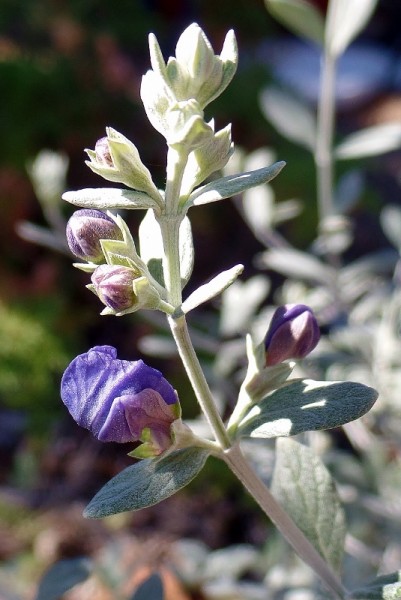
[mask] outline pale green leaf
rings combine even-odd
[[[247,189],[266,183],[276,177],[285,165],[285,161],[280,161],[270,166],[253,171],[227,176],[211,182],[193,191],[186,204],[187,207],[196,206],[218,201],[227,198],[231,197],[242,192]]]
[[[85,208],[90,208],[102,210],[125,209],[146,209],[153,208],[158,209],[157,203],[149,196],[146,193],[115,188],[88,188],[75,191],[65,192],[62,196],[63,199],[71,204]]]
[[[345,517],[331,475],[319,457],[313,453],[311,449],[298,443],[294,440],[284,439],[278,439],[276,449],[276,458],[271,491],[316,549],[335,571],[339,572],[341,568],[346,530]]]
[[[282,248],[276,248],[264,252],[260,257],[261,266],[279,272],[288,277],[313,282],[323,283],[329,285],[335,281],[336,275],[335,271],[325,263],[307,253],[292,249]]]
[[[324,36],[324,19],[320,12],[309,2],[305,0],[265,0],[266,7],[273,17],[295,34],[303,37],[318,43],[323,44]]]
[[[207,283],[196,289],[183,303],[181,307],[182,312],[187,313],[195,308],[220,294],[233,283],[242,272],[244,268],[243,265],[236,265],[236,266],[228,270],[222,272]]]
[[[310,380],[298,380],[291,382],[270,394],[261,402],[253,407],[241,422],[238,431],[238,436],[268,438],[283,436],[291,436],[307,431],[326,429],[334,428],[356,419],[364,414],[371,408],[378,396],[377,391],[360,383],[348,382],[326,382]]]
[[[277,88],[271,87],[264,90],[261,96],[261,108],[264,115],[283,136],[292,141],[304,146],[313,152],[317,135],[316,128],[316,120],[311,110],[298,99]]]
[[[51,566],[41,579],[35,600],[59,600],[60,597],[76,585],[86,580],[91,574],[93,570],[93,566],[90,560],[85,557],[62,560]]]
[[[163,600],[164,598],[163,584],[160,575],[154,573],[143,582],[139,586],[130,600]]]
[[[361,130],[349,135],[336,147],[335,154],[338,159],[354,159],[383,154],[401,148],[401,123],[393,123],[387,123],[374,126]]]
[[[401,600],[401,570],[393,573],[380,576],[362,587],[350,592],[347,596],[347,600]]]
[[[367,23],[376,7],[378,0],[330,0],[328,7],[325,36],[325,44],[330,54],[337,57],[344,52],[349,45],[363,29]]]
[[[191,448],[183,450],[176,451],[161,459],[145,459],[125,469],[107,483],[95,496],[84,511],[84,516],[91,518],[101,518],[126,511],[137,510],[156,504],[171,496],[189,483],[202,469],[208,456],[208,452],[198,448]]]

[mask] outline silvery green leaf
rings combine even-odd
[[[401,598],[401,570],[393,573],[379,576],[374,580],[359,588],[352,591],[346,596],[347,600],[397,600]]]
[[[228,270],[222,272],[207,283],[201,286],[192,293],[183,303],[181,307],[182,312],[187,313],[195,308],[220,294],[233,283],[242,272],[244,268],[243,265],[236,265],[236,266]]]
[[[337,573],[341,568],[346,530],[345,517],[331,475],[319,457],[313,453],[311,449],[298,443],[294,440],[282,439],[276,441],[276,460],[272,485],[272,492],[302,531],[322,556],[332,567]]]
[[[139,227],[139,235],[140,255],[142,259],[147,265],[150,272],[159,283],[164,284],[162,260],[164,255],[164,250],[162,237],[159,224],[154,215],[153,211],[149,210],[146,214]],[[181,278],[184,286],[189,279],[192,272],[194,260],[194,254],[191,225],[189,220],[186,216],[181,223],[179,234]]]
[[[258,307],[268,294],[270,287],[269,282],[265,276],[261,275],[257,275],[244,282],[237,281],[225,291],[222,296],[222,304],[220,322],[220,330],[223,335],[230,336],[236,333],[242,333],[249,329],[249,324]]]
[[[335,154],[338,159],[355,159],[370,156],[378,155],[395,150],[401,147],[401,123],[387,123],[370,127],[351,134],[340,143],[335,150]]]
[[[59,600],[60,597],[76,585],[86,580],[91,574],[93,570],[92,562],[86,557],[62,560],[53,564],[44,575],[40,582],[38,591],[35,600]]]
[[[267,184],[262,187],[249,189],[244,192],[242,202],[242,209],[245,219],[253,232],[257,236],[264,233],[264,232],[272,227],[275,209],[274,194],[272,187]]]
[[[75,191],[64,192],[62,198],[73,205],[88,208],[92,208],[101,210],[126,209],[146,209],[153,208],[157,209],[157,203],[149,196],[145,193],[115,188],[88,188]]]
[[[282,24],[295,34],[301,36],[318,43],[323,44],[324,36],[324,19],[320,12],[309,2],[305,0],[265,0],[265,4],[268,11]]]
[[[381,224],[385,234],[389,240],[396,248],[401,249],[401,210],[398,206],[394,205],[387,205],[382,211],[380,216]]]
[[[101,518],[126,511],[137,510],[156,504],[171,496],[185,486],[201,471],[208,457],[208,452],[198,448],[190,448],[177,451],[159,459],[145,459],[125,469],[107,483],[94,497],[84,511],[84,516],[91,518]]]
[[[277,225],[296,217],[303,211],[302,204],[299,200],[295,199],[288,199],[290,200],[282,201],[274,206],[275,208],[273,216],[273,224]]]
[[[132,600],[164,600],[164,596],[163,585],[160,575],[156,573],[150,575],[146,580],[139,585],[131,599]]]
[[[325,44],[330,54],[337,57],[344,52],[349,45],[363,29],[367,23],[376,7],[378,0],[331,0],[329,3],[326,23],[325,40]]]
[[[291,140],[304,146],[313,152],[317,135],[316,128],[316,120],[311,110],[298,99],[275,87],[269,87],[262,92],[261,99],[261,108],[264,115],[283,136]]]
[[[266,251],[260,256],[259,260],[264,267],[277,271],[288,277],[313,282],[329,284],[335,280],[336,274],[332,268],[318,259],[304,252],[292,249],[279,248]]]
[[[244,173],[227,176],[209,183],[193,191],[190,196],[186,204],[187,207],[196,206],[218,201],[238,194],[249,188],[266,183],[276,177],[285,165],[285,161],[280,161],[268,167]]]
[[[360,383],[348,382],[326,382],[310,380],[297,380],[291,382],[268,395],[264,400],[251,408],[238,427],[238,436],[251,437],[270,438],[295,435],[301,432],[334,428],[356,419],[363,415],[372,407],[378,396],[377,391]]]

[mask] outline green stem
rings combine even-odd
[[[317,136],[315,152],[315,159],[317,179],[318,204],[319,208],[319,223],[324,226],[327,219],[335,214],[335,210],[333,196],[333,160],[332,151],[335,113],[335,87],[336,59],[326,49],[323,56],[320,93],[317,121]]]
[[[225,461],[244,486],[290,544],[302,560],[312,568],[336,599],[344,599],[348,591],[342,585],[338,577],[286,512],[275,499],[269,490],[263,483],[244,457],[238,445],[227,450],[224,455]]]

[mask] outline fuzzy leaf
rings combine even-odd
[[[325,43],[328,50],[333,56],[338,56],[344,52],[349,45],[357,36],[366,25],[376,7],[378,0],[331,0],[329,5],[326,24],[325,39]]]
[[[164,598],[163,584],[160,576],[156,573],[154,573],[143,582],[139,586],[133,595],[131,600],[163,600]]]
[[[351,134],[342,141],[336,148],[335,153],[338,159],[355,159],[370,156],[374,156],[395,150],[401,147],[401,123],[386,123],[379,125],[370,127]]]
[[[60,597],[76,585],[86,580],[91,574],[93,569],[91,561],[85,557],[69,559],[59,561],[51,566],[45,574],[40,582],[38,591],[35,600],[59,600]]]
[[[267,9],[271,14],[275,18],[292,32],[309,40],[322,44],[324,39],[324,19],[320,12],[309,2],[305,0],[265,0],[265,4]]]
[[[258,404],[254,406],[242,421],[238,429],[238,435],[251,437],[270,438],[295,435],[302,432],[316,430],[334,428],[356,419],[363,415],[371,408],[378,396],[377,391],[360,383],[348,382],[322,382],[310,380],[298,380],[291,382],[270,394]]]
[[[190,482],[202,470],[209,453],[196,447],[170,453],[164,458],[156,459],[145,459],[125,469],[107,483],[94,497],[84,511],[84,516],[91,518],[101,518],[126,511],[137,510],[156,504],[174,494]]]
[[[270,166],[253,171],[227,176],[211,182],[197,189],[190,195],[186,205],[187,207],[196,206],[218,201],[227,198],[231,197],[242,192],[247,189],[266,183],[276,177],[285,165],[285,161],[280,161]]]
[[[265,116],[281,134],[290,140],[300,144],[313,152],[317,135],[316,128],[316,120],[309,108],[300,101],[292,96],[274,87],[271,87],[264,90],[261,97],[261,108]]]
[[[236,266],[228,270],[222,272],[207,283],[201,286],[192,293],[182,304],[181,309],[184,313],[187,313],[195,308],[220,294],[233,283],[242,272],[244,268],[243,265],[236,265]]]
[[[401,599],[401,570],[393,573],[380,576],[375,579],[364,586],[353,591],[352,591],[346,596],[347,600],[397,600]]]
[[[276,441],[276,460],[272,484],[272,491],[274,495],[325,560],[338,572],[341,567],[346,529],[345,518],[339,499],[329,472],[319,457],[313,453],[311,449],[298,443],[294,440],[282,439]]]
[[[88,188],[75,191],[64,192],[62,198],[73,205],[88,208],[92,208],[101,210],[116,209],[141,209],[158,208],[157,203],[149,196],[143,192],[131,191],[115,188]]]

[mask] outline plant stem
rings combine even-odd
[[[332,150],[335,112],[335,88],[336,58],[325,49],[322,61],[322,69],[317,121],[317,136],[315,153],[314,157],[316,166],[319,219],[320,225],[324,227],[327,219],[335,214],[335,210],[333,196],[333,161]]]
[[[336,599],[344,599],[348,591],[342,585],[340,580],[291,518],[275,499],[269,490],[263,483],[245,459],[237,444],[224,452],[224,459],[233,472],[286,539],[304,562],[309,565],[331,592]]]

